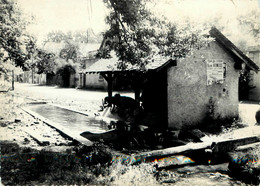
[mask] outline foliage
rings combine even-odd
[[[69,32],[65,33],[61,31],[53,31],[47,34],[47,37],[45,41],[43,42],[53,42],[60,43],[64,41],[68,41],[69,40],[78,43],[94,43],[101,42],[101,37],[100,35],[96,35],[90,30],[85,31],[80,30],[73,32]]]
[[[77,43],[73,41],[73,37],[71,33],[72,32],[68,32],[67,34],[60,31],[56,31],[58,32],[51,32],[47,35],[47,39],[46,39],[45,43],[51,42],[58,43],[65,43],[65,45],[59,52],[57,57],[58,57],[67,61],[72,60],[75,62],[77,61],[78,53],[78,45]]]
[[[29,44],[30,36],[24,33],[25,28],[28,23],[24,21],[21,13],[15,1],[13,0],[0,0],[0,18],[1,22],[0,31],[0,60],[4,63],[9,63],[13,61],[15,66],[19,66],[23,68],[23,69],[27,69],[26,68],[25,62],[29,57],[27,49],[27,44]],[[1,69],[2,73],[4,70],[2,67]]]
[[[53,62],[49,62],[47,66],[49,67],[52,64],[53,67],[52,72],[61,71],[64,66],[69,65],[73,67],[76,71],[81,68],[84,68],[86,57],[89,57],[89,52],[81,48],[86,48],[87,44],[100,43],[101,39],[99,35],[95,35],[91,30],[86,30],[88,31],[79,31],[71,32],[55,31],[48,33],[43,47],[45,52],[49,51],[48,52],[52,54],[51,59],[51,61],[55,61]]]
[[[251,11],[246,15],[242,15],[237,17],[237,19],[241,27],[255,39],[256,43],[260,44],[260,25],[259,27],[260,20],[259,22],[260,16],[260,11],[256,9],[255,9]]]
[[[64,45],[62,49],[58,52],[58,57],[67,61],[72,60],[73,62],[77,62],[81,55],[79,50],[80,44],[94,43],[98,43],[101,41],[101,37],[99,35],[96,35],[90,30],[85,31],[69,32],[65,33],[61,31],[49,32],[45,41],[45,44],[50,42],[59,43]]]
[[[28,36],[28,40],[23,44],[25,45],[28,57],[26,61],[24,63],[24,69],[32,69],[38,73],[51,73],[56,68],[56,64],[54,60],[55,59],[55,55],[43,49],[42,49],[36,45],[36,40],[34,37],[30,36]]]
[[[211,24],[213,24],[233,42],[240,50],[245,51],[247,50],[248,46],[254,46],[259,44],[260,42],[260,28],[259,24],[260,16],[260,12],[259,8],[254,8],[256,9],[249,9],[244,12],[239,12],[235,15],[233,19],[229,20],[228,20],[226,16],[220,16],[218,15],[213,18],[208,20]]]
[[[50,53],[42,49],[37,49],[37,53],[36,62],[35,64],[37,69],[37,73],[52,73],[55,69],[56,68],[55,57],[53,53]]]
[[[63,66],[60,68],[59,69],[57,72],[57,74],[61,74],[59,75],[63,76],[68,74],[72,74],[70,73],[74,74],[75,73],[75,69],[70,65],[66,65],[64,66]]]
[[[166,56],[170,58],[184,57],[190,53],[192,49],[204,46],[209,40],[204,34],[204,27],[195,27],[189,23],[181,24],[169,22],[166,18],[162,16],[160,17],[156,16],[148,9],[147,5],[153,1],[148,0],[103,0],[111,10],[110,14],[106,19],[107,24],[110,26],[109,30],[104,33],[104,38],[109,38],[113,40],[112,44],[105,47],[109,51],[114,50],[120,61],[118,64],[119,69],[126,69],[128,64],[137,65],[142,69],[144,69],[146,64],[152,61],[155,56]],[[107,53],[100,51],[100,57],[107,57]]]
[[[78,51],[78,46],[68,42],[65,46],[65,48],[63,48],[60,52],[59,57],[66,60],[67,62],[70,59],[74,61],[75,62],[77,61]]]
[[[33,185],[44,184],[48,185],[52,184],[57,185],[70,185],[74,184],[78,185],[93,184],[97,184],[98,176],[102,175],[104,176],[109,174],[108,169],[111,159],[111,155],[106,150],[101,147],[77,147],[71,152],[69,151],[60,153],[47,151],[37,151],[29,148],[27,149],[23,149],[12,143],[1,143],[1,153],[2,155],[1,164],[2,169],[1,173],[2,183],[6,185]]]

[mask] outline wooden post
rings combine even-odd
[[[108,73],[108,82],[107,80],[108,84],[108,97],[112,98],[110,97],[112,97],[113,87],[112,81],[113,83],[112,77],[112,73]]]
[[[83,86],[85,89],[86,85],[86,73],[83,73]]]
[[[140,100],[140,87],[137,85],[136,84],[135,91],[135,100],[139,100],[138,101]]]
[[[135,93],[135,100],[140,101],[140,96],[141,90],[140,92],[141,87],[142,79],[141,75],[137,73],[136,73],[134,74],[133,75],[133,86]]]
[[[113,81],[115,78],[116,77],[114,73],[113,75],[112,72],[109,72],[105,73],[101,73],[101,74],[107,82],[108,84],[108,97],[112,97],[113,87]]]
[[[34,84],[34,71],[32,67],[32,84]]]

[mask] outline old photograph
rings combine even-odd
[[[164,185],[260,185],[260,0],[0,0],[0,152],[1,156],[0,173],[0,185],[137,185],[143,186]]]

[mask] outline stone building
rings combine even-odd
[[[210,30],[210,35],[216,40],[211,42],[208,46],[194,52],[192,56],[181,59],[178,60],[177,66],[168,70],[168,125],[175,128],[180,128],[184,126],[189,126],[199,124],[204,122],[206,118],[210,117],[222,120],[236,118],[238,117],[239,91],[239,80],[240,72],[243,66],[257,72],[259,68],[255,63],[246,56],[230,41],[221,33],[217,29],[214,28]]]
[[[154,62],[148,64],[146,73],[141,72],[133,67],[121,72],[116,66],[117,61],[115,58],[99,60],[87,69],[85,73],[96,73],[102,75],[108,84],[108,95],[112,97],[112,88],[115,77],[122,73],[129,74],[129,78],[133,79],[136,99],[142,101],[145,113],[147,117],[153,119],[144,119],[142,124],[156,126],[161,128],[168,127],[175,129],[190,128],[194,127],[206,122],[210,118],[214,120],[222,120],[238,118],[239,90],[239,79],[241,68],[247,68],[256,72],[260,69],[253,61],[246,56],[230,41],[220,32],[215,28],[211,28],[210,35],[215,39],[209,45],[198,50],[194,51],[192,55],[181,59],[154,59]]]

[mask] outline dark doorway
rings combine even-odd
[[[162,70],[162,71],[154,73],[149,74],[146,82],[144,85],[142,93],[141,100],[143,104],[144,110],[148,115],[152,115],[157,121],[156,126],[162,129],[167,127],[168,110],[167,101],[167,72],[166,70]]]
[[[69,87],[71,86],[70,79],[71,75],[75,74],[75,70],[71,65],[67,65],[63,67],[58,70],[57,74],[61,76],[61,86],[64,87]]]
[[[239,101],[244,101],[249,100],[249,91],[252,87],[251,88],[249,84],[250,82],[250,74],[249,70],[244,70],[240,73],[239,82]]]

